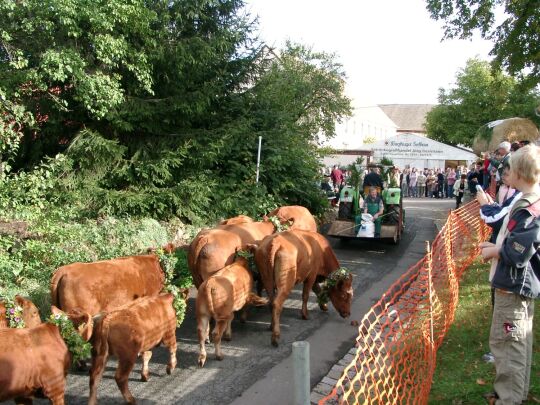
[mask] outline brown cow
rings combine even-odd
[[[137,403],[128,388],[128,377],[135,364],[138,354],[143,356],[143,365],[141,376],[141,381],[147,381],[149,377],[148,363],[152,355],[151,349],[161,343],[169,348],[170,356],[166,371],[169,375],[177,365],[176,354],[176,314],[172,305],[173,299],[172,294],[163,294],[156,296],[143,297],[116,310],[95,318],[94,334],[92,338],[92,364],[90,372],[90,388],[89,405],[97,404],[97,387],[101,378],[106,365],[108,356],[112,355],[118,357],[118,364],[115,376],[116,382],[125,400],[130,404]]]
[[[238,216],[223,220],[218,224],[221,225],[227,225],[245,223],[251,223],[255,221],[250,217],[245,215],[238,215]]]
[[[317,281],[331,277],[340,267],[339,263],[327,240],[321,235],[315,232],[296,230],[290,230],[268,236],[258,246],[250,245],[255,254],[255,259],[263,285],[267,292],[272,306],[272,344],[277,347],[280,334],[280,316],[284,302],[295,284],[303,282],[302,305],[302,319],[308,319],[307,304],[309,293],[311,289],[318,295],[321,291]],[[352,286],[352,277],[349,273],[346,279],[336,280],[335,285],[329,287],[327,293],[335,308],[342,317],[349,317],[353,293]],[[321,309],[326,310],[325,306],[321,305]]]
[[[74,263],[58,268],[52,277],[51,286],[51,297],[53,305],[67,312],[77,308],[94,315],[102,311],[108,311],[114,309],[141,297],[159,294],[163,287],[164,275],[159,263],[158,257],[154,255],[139,255],[87,263]]]
[[[282,224],[290,224],[290,229],[296,229],[317,232],[317,226],[314,218],[307,208],[300,206],[284,206],[271,211],[268,215],[264,217],[265,219],[273,216],[277,217]]]
[[[17,295],[14,300],[14,303],[22,308],[22,319],[25,323],[25,327],[30,328],[40,325],[41,321],[39,311],[32,301]],[[3,301],[0,301],[0,328],[7,328],[9,325],[6,316],[6,308]]]
[[[44,323],[35,327],[19,329],[12,328],[0,329],[0,381],[0,402],[5,400],[14,399],[17,404],[32,404],[32,397],[36,395],[43,395],[51,400],[53,405],[64,405],[65,380],[71,361],[71,356],[65,343],[61,336],[57,326],[50,323]],[[92,325],[92,320],[89,314],[84,314],[84,327],[79,330],[83,338],[90,336]]]
[[[231,323],[234,317],[234,311],[240,310],[248,305],[267,305],[268,301],[252,293],[253,283],[253,278],[248,268],[248,262],[245,258],[239,257],[232,264],[215,273],[201,284],[198,290],[196,305],[196,310],[200,351],[198,362],[199,366],[203,367],[206,361],[205,342],[208,336],[210,317],[216,321],[216,326],[213,331],[213,340],[215,347],[216,358],[221,361],[223,357],[221,350],[221,339],[224,334],[226,341],[231,339]],[[242,317],[245,319],[245,310]]]
[[[203,230],[193,239],[188,252],[188,266],[191,272],[194,283],[197,288],[214,273],[233,262],[238,249],[245,245],[254,243],[261,240],[266,236],[275,231],[275,225],[268,221],[263,222],[258,222],[229,225],[220,225],[217,229]]]

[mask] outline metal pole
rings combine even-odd
[[[294,405],[310,405],[310,375],[309,352],[309,342],[305,341],[298,341],[293,343],[293,361],[294,383]]]
[[[259,136],[258,153],[257,160],[256,179],[256,183],[258,183],[259,179],[259,174],[260,160],[261,152],[262,136]]]

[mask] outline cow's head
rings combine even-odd
[[[41,320],[38,309],[31,300],[22,297],[17,295],[14,300],[16,304],[22,308],[22,317],[25,323],[25,327],[30,328],[37,326],[41,324]]]
[[[350,272],[344,268],[340,268],[329,275],[325,283],[326,283],[324,289],[327,291],[328,297],[339,314],[345,318],[351,315],[351,306],[353,295],[352,280],[352,276]]]
[[[52,306],[50,311],[54,314],[65,314],[72,323],[75,328],[84,341],[89,341],[92,335],[94,322],[92,316],[88,313],[76,308],[66,313],[54,306]]]

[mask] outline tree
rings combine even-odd
[[[445,24],[444,38],[470,38],[477,29],[483,38],[495,42],[490,54],[494,56],[495,66],[502,66],[513,76],[525,78],[528,85],[533,87],[540,82],[540,1],[534,0],[515,1],[511,0],[426,0],[427,8],[434,20],[443,20]],[[499,23],[496,18],[504,12],[503,21]]]
[[[456,75],[455,87],[450,89],[440,89],[438,98],[439,104],[430,111],[426,118],[426,129],[429,138],[453,145],[460,144],[470,146],[477,131],[481,126],[493,120],[514,117],[527,117],[538,123],[538,117],[534,114],[534,110],[540,99],[538,91],[524,89],[517,80],[498,70],[491,69],[488,62],[477,59],[469,59],[464,68],[460,69]]]
[[[90,214],[109,213],[166,217],[173,215],[192,221],[202,218],[239,213],[259,214],[277,203],[288,201],[320,208],[312,182],[318,170],[316,139],[319,132],[331,133],[336,119],[350,112],[349,101],[343,95],[343,73],[332,55],[319,54],[298,46],[290,46],[277,58],[267,56],[264,47],[256,40],[255,23],[243,8],[243,0],[165,0],[23,1],[0,0],[0,91],[8,101],[35,117],[35,128],[23,127],[21,145],[14,159],[15,169],[31,168],[43,159],[63,152],[67,157],[60,191],[63,198],[76,198]],[[258,135],[263,135],[263,162],[260,185],[254,186]]]

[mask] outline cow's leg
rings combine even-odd
[[[50,398],[49,398],[51,402],[52,405],[64,405],[65,403],[64,397],[64,393],[62,393]],[[31,401],[30,404],[32,403]]]
[[[245,323],[247,321],[248,315],[248,309],[249,305],[244,305],[244,306],[241,311],[240,316],[240,321],[241,323]]]
[[[170,327],[169,331],[165,335],[163,339],[163,343],[169,350],[170,355],[168,364],[166,370],[169,376],[176,367],[177,363],[176,353],[177,349],[176,334],[176,320],[174,320]]]
[[[318,283],[316,281],[313,285],[312,290],[318,298],[322,291],[322,289]],[[319,303],[319,306],[322,311],[328,311],[328,307],[327,303]]]
[[[60,373],[55,376],[50,374],[49,379],[43,381],[42,391],[42,395],[49,399],[53,405],[64,405],[65,382],[66,382],[64,373]],[[25,404],[32,404],[32,400],[30,398],[29,402],[22,402]]]
[[[205,344],[208,337],[209,329],[209,317],[201,315],[198,320],[198,329],[197,327],[200,350],[198,361],[199,367],[203,367],[206,361],[207,354],[206,353]]]
[[[231,325],[232,323],[232,319],[233,318],[229,319],[226,326],[225,331],[223,335],[223,339],[227,341],[231,341],[232,337],[232,329]]]
[[[314,284],[314,279],[312,280],[308,279],[304,281],[302,295],[302,309],[301,311],[302,319],[306,320],[309,319],[308,314],[307,303],[309,298],[309,294]]]
[[[221,339],[224,332],[227,327],[227,325],[230,321],[230,319],[224,319],[226,320],[221,319],[217,321],[217,322],[213,332],[213,340],[215,348],[216,359],[221,361],[222,359],[223,361],[223,355],[221,349]]]
[[[88,405],[97,405],[97,387],[102,377],[105,367],[107,360],[108,354],[106,353],[103,355],[93,355],[91,367],[90,372],[90,382],[89,380],[90,391]]]
[[[141,381],[146,383],[149,379],[149,369],[148,365],[150,360],[152,356],[152,351],[144,351],[142,355],[142,361],[143,363],[141,373]]]
[[[131,405],[136,404],[136,401],[129,390],[128,381],[129,375],[135,365],[136,355],[135,353],[133,356],[123,356],[119,355],[118,366],[115,375],[115,380],[126,402]]]
[[[277,347],[279,343],[278,343],[280,336],[280,317],[282,310],[284,301],[286,297],[279,293],[274,300],[272,308],[272,319],[271,323],[272,331],[272,335],[271,342],[273,346]]]
[[[283,307],[284,302],[294,286],[296,270],[293,267],[284,272],[283,271],[281,279],[276,277],[278,281],[277,293],[273,301],[272,308],[272,337],[271,341],[273,346],[277,347],[280,336],[280,317]],[[276,264],[276,268],[280,266]]]

